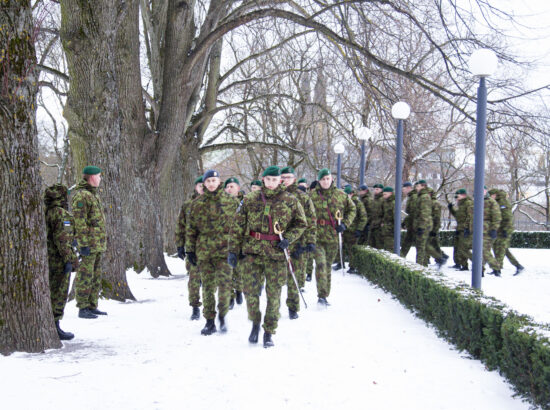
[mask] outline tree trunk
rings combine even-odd
[[[40,189],[42,184],[39,169],[36,119],[36,97],[38,81],[35,70],[36,62],[34,44],[35,29],[33,22],[30,1],[12,1],[3,4],[0,14],[0,43],[2,59],[0,70],[0,128],[2,139],[0,150],[0,261],[0,353],[6,355],[15,351],[38,352],[62,346],[56,332],[50,303],[44,213]]]

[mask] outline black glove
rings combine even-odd
[[[246,255],[242,253],[242,249],[239,253],[238,258],[240,260],[242,260],[246,258]]]
[[[430,238],[431,237],[436,237],[436,233],[432,231],[429,233]]]
[[[447,206],[450,211],[453,209],[453,204],[451,203],[450,202]]]
[[[293,252],[291,253],[291,257],[294,259],[298,260],[300,257],[302,252],[301,252],[299,248],[297,249]]]
[[[234,253],[233,252],[229,252],[228,254],[227,261],[229,265],[233,268],[236,268],[237,264],[237,255]]]
[[[506,230],[503,230],[501,233],[501,234],[503,238],[507,238],[508,236],[508,234]]]
[[[182,246],[177,248],[177,254],[179,258],[183,260],[185,257],[185,248]]]
[[[422,236],[424,233],[424,229],[422,228],[417,228],[416,235],[418,236]]]
[[[354,233],[354,237],[356,238],[360,238],[362,234],[362,231],[360,230],[356,230]]]
[[[193,266],[197,266],[197,257],[195,253],[196,252],[187,252],[186,254],[189,261]]]
[[[497,231],[493,229],[489,231],[489,235],[492,240],[493,238],[493,240],[497,238]]]
[[[314,245],[316,244],[311,243],[307,244],[306,251],[311,253],[315,252],[316,246]]]
[[[72,271],[72,264],[71,262],[67,262],[64,264],[63,273],[64,275],[70,274]]]
[[[91,251],[90,247],[81,247],[80,250],[80,255],[85,256],[89,256],[91,252]]]
[[[464,238],[468,238],[470,235],[470,230],[467,228],[465,228],[463,234]]]
[[[339,224],[336,227],[336,231],[337,233],[341,233],[345,231],[346,229],[346,227],[344,223],[343,222]]]
[[[287,249],[289,245],[289,241],[287,239],[283,239],[276,245],[282,250]]]

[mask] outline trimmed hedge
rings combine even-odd
[[[550,231],[514,231],[512,234],[510,247],[515,248],[523,248],[546,249],[550,249]],[[440,240],[441,246],[452,247],[454,238],[455,230],[442,230],[440,233]]]
[[[393,294],[400,302],[437,328],[440,335],[454,344],[461,350],[466,350],[475,358],[483,361],[489,369],[496,369],[513,384],[518,393],[545,409],[550,409],[550,326],[535,323],[531,319],[512,310],[500,301],[490,297],[464,283],[445,276],[438,272],[407,261],[387,252],[356,245],[353,250],[352,259],[360,274]]]

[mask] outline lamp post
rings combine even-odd
[[[394,225],[394,252],[396,255],[400,255],[401,223],[402,190],[403,150],[403,121],[409,117],[410,111],[410,106],[404,102],[397,102],[392,107],[392,117],[398,120],[397,129],[396,154],[395,196]]]
[[[341,155],[345,152],[345,148],[343,144],[341,143],[337,143],[334,147],[334,151],[337,155],[337,188],[341,188]]]
[[[472,287],[480,289],[481,285],[483,249],[483,229],[484,207],[484,178],[485,156],[486,119],[487,97],[487,91],[485,78],[493,74],[496,68],[498,62],[495,54],[492,50],[484,49],[480,49],[472,53],[469,62],[469,68],[473,75],[480,78],[480,82],[477,92],[476,137],[475,162],[474,197],[473,243],[472,254],[473,261],[472,268]]]
[[[364,185],[365,181],[365,171],[366,141],[370,138],[371,132],[370,128],[364,127],[360,127],[357,132],[357,138],[361,140],[361,148],[360,171],[360,185]]]

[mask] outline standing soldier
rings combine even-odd
[[[356,213],[356,209],[352,200],[342,191],[334,186],[333,182],[333,178],[329,169],[325,168],[319,171],[318,175],[319,185],[311,192],[311,198],[314,205],[317,218],[317,242],[315,254],[317,288],[318,294],[318,302],[326,306],[329,305],[327,298],[329,296],[331,287],[331,264],[335,259],[339,251],[339,233],[343,233],[353,223]],[[337,216],[342,218],[340,223],[336,220]]]
[[[374,196],[372,203],[371,210],[369,214],[369,221],[370,229],[369,246],[378,249],[383,249],[383,242],[381,229],[380,224],[382,223],[383,211],[382,206],[383,200],[383,190],[384,186],[381,184],[376,184],[373,186]]]
[[[435,192],[432,188],[429,188],[432,200],[432,213],[433,225],[432,229],[429,234],[428,243],[435,252],[438,257],[442,258],[446,261],[449,257],[443,251],[440,246],[439,233],[441,226],[441,213],[442,209]]]
[[[236,300],[237,304],[242,304],[243,298],[242,294],[243,288],[242,274],[241,270],[241,266],[238,266],[232,270],[232,284],[233,288],[231,293],[231,297],[229,307],[230,310],[233,309]],[[235,177],[230,177],[225,181],[224,185],[224,189],[226,193],[235,198],[239,201],[239,203],[243,200],[244,196],[243,192],[240,189],[240,184],[239,180]]]
[[[251,192],[257,191],[261,190],[262,184],[260,180],[253,180],[250,184],[251,188]]]
[[[501,215],[501,223],[498,231],[498,235],[493,246],[495,258],[499,266],[499,271],[502,270],[505,255],[515,268],[516,266],[516,272],[514,276],[518,275],[524,268],[517,260],[510,251],[509,248],[512,234],[514,230],[513,215],[510,203],[504,190],[493,189],[488,192],[492,198],[496,200],[500,207]]]
[[[305,273],[306,271],[306,281],[309,281],[308,282],[312,280],[313,269],[315,257],[314,252],[312,252],[307,255],[308,256],[306,264]],[[314,180],[309,186],[307,192],[310,196],[311,198],[311,194],[318,184],[318,181]]]
[[[363,232],[367,221],[367,213],[363,204],[356,194],[351,185],[345,185],[344,191],[353,202],[356,207],[356,216],[351,226],[343,233],[344,249],[344,261],[348,260],[349,264],[349,268],[348,273],[357,273],[357,269],[352,265],[352,248],[357,243]]]
[[[306,217],[307,227],[303,234],[295,243],[292,248],[293,264],[294,271],[299,287],[303,288],[305,284],[305,269],[308,255],[315,251],[316,233],[316,219],[314,207],[309,196],[298,188],[295,173],[293,167],[287,166],[281,170],[281,179],[286,188],[286,191],[292,194],[298,199]],[[289,312],[290,319],[297,319],[300,304],[299,299],[299,292],[289,271],[287,278],[287,298],[286,302]]]
[[[179,214],[175,234],[176,244],[179,258],[183,260],[185,259],[185,246],[186,224],[187,216],[189,208],[193,200],[203,194],[203,177],[201,176],[194,180],[194,191],[190,199],[184,202]],[[188,297],[189,303],[192,308],[191,320],[198,320],[200,317],[200,305],[201,307],[200,296],[201,280],[199,271],[196,265],[192,265],[187,258],[186,263],[186,269],[188,273]]]
[[[370,226],[370,222],[372,211],[373,198],[371,197],[369,189],[367,185],[360,185],[358,188],[358,196],[364,207],[368,218],[361,237],[359,240],[359,244],[369,244]]]
[[[501,274],[498,263],[492,253],[493,244],[497,237],[497,230],[499,229],[501,221],[501,214],[499,205],[492,197],[488,195],[486,186],[484,189],[484,198],[483,243],[483,266],[482,273],[486,262],[494,270],[490,273],[496,276],[500,276]]]
[[[456,244],[455,261],[459,266],[457,269],[463,271],[468,271],[468,259],[472,260],[472,237],[471,233],[473,229],[473,200],[467,194],[466,189],[462,188],[456,191],[458,209],[455,210],[452,204],[447,205],[452,215],[456,218],[457,224],[455,235]]]
[[[52,308],[57,331],[60,340],[72,340],[75,334],[61,330],[59,323],[63,316],[66,303],[71,272],[78,267],[78,259],[72,245],[74,238],[74,220],[68,209],[68,188],[61,184],[54,184],[46,189],[44,197],[45,205],[45,217],[46,223],[50,294]]]
[[[80,318],[94,319],[101,315],[108,314],[97,309],[99,296],[101,289],[101,257],[106,248],[105,218],[101,201],[97,191],[101,181],[101,169],[96,166],[86,166],[83,170],[83,179],[77,184],[72,201],[72,207],[75,223],[75,234],[80,252],[81,260],[75,280],[75,296]]]
[[[407,215],[403,220],[402,224],[402,228],[406,229],[406,233],[402,244],[401,245],[400,255],[404,258],[406,257],[411,247],[415,242],[415,232],[413,228],[414,220],[415,201],[417,197],[417,193],[415,188],[412,183],[407,181],[403,185],[402,191],[403,197],[407,197],[406,209],[405,211]]]
[[[260,191],[252,192],[245,197],[237,212],[230,237],[227,261],[233,268],[237,265],[237,256],[240,252],[246,257],[242,260],[244,279],[244,291],[247,305],[248,317],[253,323],[252,330],[248,339],[250,343],[257,343],[262,316],[259,301],[262,284],[266,281],[267,305],[263,325],[264,331],[263,344],[265,348],[273,346],[272,335],[276,332],[279,316],[281,289],[287,280],[287,263],[284,252],[289,246],[299,240],[308,225],[304,212],[297,198],[286,191],[281,185],[280,168],[275,166],[270,166],[263,172],[263,185]],[[275,231],[283,231],[283,240]]]
[[[238,203],[236,199],[226,194],[222,188],[218,172],[210,169],[203,175],[204,193],[192,202],[188,211],[186,235],[186,254],[191,265],[198,265],[202,281],[203,305],[204,303],[203,314],[206,320],[206,324],[200,333],[204,335],[210,335],[217,331],[214,320],[216,315],[216,288],[218,291],[218,316],[221,332],[227,332],[225,317],[228,311],[231,294],[231,269],[225,261],[228,247],[228,239],[231,223],[234,218]]]
[[[382,207],[382,217],[380,225],[381,238],[383,247],[381,248],[392,253],[394,249],[394,229],[395,223],[394,219],[395,213],[395,197],[393,187],[385,186],[382,193],[383,198]]]

